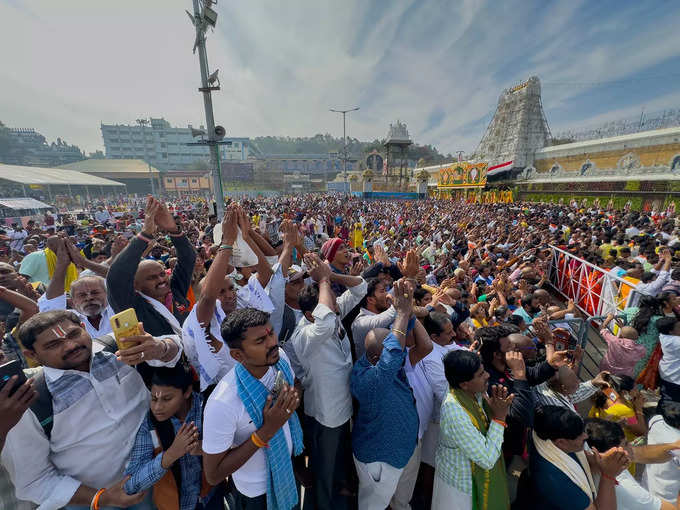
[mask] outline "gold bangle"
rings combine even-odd
[[[397,333],[402,334],[400,335],[406,336],[406,333],[402,331],[395,328],[394,329],[393,327],[392,332],[396,334]]]

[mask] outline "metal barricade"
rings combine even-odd
[[[584,352],[579,374],[583,380],[594,377],[599,371],[599,364],[607,349],[606,342],[599,336],[599,328],[604,318],[610,313],[620,316],[622,310],[628,306],[636,290],[636,283],[617,276],[562,249],[551,246],[551,258],[548,270],[548,280],[554,290],[566,299],[572,299],[576,307],[586,316],[579,334],[579,340]]]
[[[636,283],[617,276],[568,252],[551,245],[551,260],[548,269],[548,280],[555,290],[566,299],[572,299],[578,309],[582,311],[589,319],[598,316],[605,316],[609,313],[615,313],[627,307],[636,288]]]

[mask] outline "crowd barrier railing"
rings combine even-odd
[[[635,291],[636,283],[615,275],[610,272],[555,246],[551,246],[551,258],[548,270],[548,280],[555,290],[565,298],[573,300],[577,308],[583,312],[589,319],[598,316],[605,316],[610,313],[615,314],[627,307]]]
[[[607,347],[605,341],[596,341],[599,337],[598,330],[603,318],[609,314],[620,315],[622,310],[628,307],[637,285],[633,282],[615,275],[608,271],[557,247],[551,246],[551,257],[548,269],[548,280],[556,292],[566,299],[572,299],[575,305],[586,317],[580,339],[584,352],[584,363],[580,365],[581,376],[588,379],[597,374],[600,361]]]

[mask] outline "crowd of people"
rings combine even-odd
[[[199,199],[129,201],[95,204],[90,212],[49,214],[0,232],[0,315],[3,330],[0,369],[0,507],[4,509],[81,509],[196,510],[383,509],[486,510],[529,509],[680,509],[680,222],[672,210],[640,212],[591,206],[524,203],[481,204],[450,200],[376,201],[333,195],[312,194],[229,201],[222,219],[214,214],[214,205]],[[595,324],[581,304],[562,299],[549,282],[554,247],[627,283],[626,305]],[[606,347],[594,378],[581,368],[584,348],[597,356],[571,325],[580,319],[596,326]],[[116,314],[133,309],[139,324],[133,333],[117,334]]]

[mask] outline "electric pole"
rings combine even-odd
[[[204,0],[201,9],[201,0],[193,0],[193,6],[194,12],[193,17],[188,13],[196,29],[196,36],[194,51],[198,50],[201,78],[201,86],[199,90],[203,95],[208,139],[206,143],[209,147],[211,156],[212,168],[213,191],[216,204],[216,214],[219,222],[224,217],[224,197],[221,173],[221,166],[219,146],[220,137],[216,132],[211,94],[212,90],[219,90],[219,86],[211,86],[209,74],[205,38],[206,29],[210,26],[215,27],[217,15],[211,7],[213,0]]]
[[[343,118],[343,169],[344,183],[345,193],[350,194],[351,189],[348,189],[347,176],[347,170],[346,166],[347,160],[346,132],[346,114],[350,112],[359,110],[359,106],[351,109],[346,110],[342,110],[330,109],[330,112],[341,113]]]

